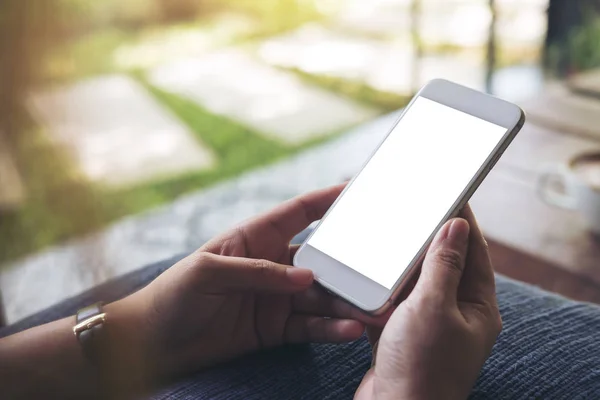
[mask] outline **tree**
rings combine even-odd
[[[589,18],[600,11],[600,0],[550,0],[548,11],[548,26],[545,44],[544,64],[548,68],[555,69],[560,76],[569,73],[572,66],[570,59],[570,48],[573,34],[586,23],[590,23]]]

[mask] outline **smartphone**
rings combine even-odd
[[[294,258],[294,265],[313,270],[317,282],[330,292],[340,297],[366,312],[374,315],[385,312],[395,301],[419,268],[426,251],[436,233],[446,221],[457,215],[514,138],[524,123],[525,116],[522,110],[516,105],[445,80],[432,80],[416,94],[367,163],[348,185],[298,250]]]

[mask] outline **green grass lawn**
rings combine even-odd
[[[46,132],[25,116],[27,128],[11,141],[27,192],[27,200],[17,212],[0,215],[0,264],[2,264],[60,242],[96,231],[125,216],[132,215],[172,201],[183,194],[195,191],[236,176],[246,171],[278,161],[309,147],[333,138],[342,132],[334,132],[298,145],[291,145],[267,137],[232,120],[211,113],[189,100],[149,85],[144,79],[142,73],[115,65],[114,52],[122,46],[137,46],[189,30],[212,29],[208,18],[170,27],[157,27],[138,32],[116,27],[108,27],[88,34],[53,49],[42,68],[42,78],[53,83],[68,82],[95,75],[110,73],[128,73],[138,80],[161,104],[181,120],[215,154],[216,162],[212,169],[174,176],[124,189],[110,189],[88,181],[71,161],[70,155],[51,141]],[[344,81],[322,76],[313,76],[294,71],[306,81],[384,111],[394,110],[404,105],[407,99],[393,94],[376,91],[361,83]],[[277,17],[285,10],[282,6],[276,9],[261,3],[259,10],[254,10],[254,6],[242,10],[258,17],[262,13],[267,13],[269,18],[263,19],[256,33],[239,35],[235,32],[224,35],[219,46],[234,43],[238,44],[285,30],[318,17],[311,9],[299,16],[288,15],[284,21]],[[232,0],[232,6],[245,5],[244,0]],[[280,0],[269,0],[274,4],[279,4]]]
[[[15,141],[16,155],[24,178],[28,196],[24,206],[16,213],[1,216],[0,233],[0,264],[56,243],[97,230],[122,217],[134,214],[174,200],[179,196],[208,186],[254,168],[269,164],[336,136],[337,132],[297,145],[288,145],[269,138],[224,117],[212,114],[190,101],[149,85],[138,77],[152,95],[191,129],[204,144],[212,149],[217,159],[214,169],[177,176],[123,190],[111,190],[92,184],[76,173],[76,167],[69,162],[70,158],[52,143],[41,129],[33,125]]]
[[[319,86],[327,90],[338,94],[363,104],[367,106],[376,108],[384,112],[390,112],[395,111],[405,106],[410,100],[411,96],[404,96],[391,92],[387,92],[375,89],[360,81],[355,81],[326,75],[310,74],[295,68],[281,68],[281,69],[293,72],[306,82],[312,84]]]
[[[258,22],[255,31],[249,33],[235,27],[222,31],[210,15],[169,26],[149,26],[140,30],[106,26],[58,46],[51,51],[41,69],[41,78],[52,83],[75,80],[100,74],[117,73],[131,74],[167,109],[188,126],[192,133],[215,153],[216,163],[212,169],[175,176],[125,189],[114,190],[89,182],[77,172],[77,167],[70,162],[71,158],[52,142],[43,130],[30,120],[21,135],[12,139],[19,168],[22,173],[27,192],[27,198],[22,208],[11,214],[0,214],[0,264],[39,250],[45,247],[96,231],[125,216],[132,215],[172,201],[183,194],[195,191],[236,176],[246,171],[278,161],[309,147],[333,138],[341,132],[336,132],[296,145],[291,145],[267,137],[232,120],[211,113],[189,100],[152,86],[144,80],[144,74],[134,70],[152,68],[152,63],[142,66],[126,67],[115,62],[115,53],[124,46],[139,48],[158,43],[158,48],[166,42],[180,43],[178,35],[198,31],[221,32],[213,44],[217,47],[254,43],[261,38],[292,29],[307,21],[319,21],[322,17],[311,7],[295,10],[299,3],[295,0],[270,0],[251,2],[244,0],[228,0],[228,10],[238,11],[251,16]],[[363,82],[322,75],[309,74],[297,69],[285,69],[296,74],[304,81],[384,112],[394,111],[406,105],[410,97],[374,89]]]

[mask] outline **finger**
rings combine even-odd
[[[363,378],[358,388],[355,393],[354,400],[363,400],[370,399],[374,398],[375,388],[374,389],[375,375],[375,371],[372,366],[367,372]]]
[[[305,290],[313,283],[313,271],[275,263],[268,260],[223,256],[204,252],[196,262],[201,280],[208,290],[213,290],[220,293],[226,292],[249,291],[280,293],[293,293]]]
[[[290,245],[289,249],[290,253],[290,257],[289,264],[293,266],[293,262],[295,255],[299,249],[301,245]]]
[[[442,303],[456,304],[458,289],[461,279],[466,259],[468,246],[469,226],[466,220],[458,217],[447,222],[436,235],[424,259],[420,277],[410,297],[414,295],[435,299]]]
[[[383,331],[383,328],[379,327],[371,326],[367,326],[366,330],[367,336],[369,342],[373,347],[378,342],[381,335]],[[373,350],[373,355],[375,358],[375,347]]]
[[[303,343],[307,342],[326,343],[342,343],[352,341],[360,338],[363,333],[365,328],[364,324],[354,320],[321,318],[322,317],[308,316],[295,314],[288,318],[285,329],[285,340],[289,343]]]
[[[400,304],[407,299],[410,294],[414,289],[419,279],[422,265],[418,265],[418,271],[410,275],[409,281],[408,281],[403,289],[399,294],[398,298],[395,300],[394,305],[396,306]]]
[[[470,228],[469,241],[469,249],[462,281],[459,288],[458,299],[461,301],[466,301],[478,303],[489,302],[496,303],[495,290],[495,281],[493,267],[490,257],[487,244],[484,238],[471,208],[467,205],[461,212],[461,217],[465,218],[469,224]]]
[[[313,285],[308,290],[294,295],[292,301],[292,308],[295,313],[316,316],[344,319],[354,319],[366,324],[383,327],[388,318],[391,313],[386,313],[385,315],[376,317],[370,316],[362,312],[357,308],[346,302],[328,293],[320,287]]]
[[[251,220],[247,222],[244,228],[250,231],[257,229],[261,230],[266,226],[270,226],[276,229],[282,238],[288,242],[297,234],[306,228],[313,222],[322,218],[327,211],[343,190],[346,184],[339,185],[316,191],[294,198],[282,204],[271,211]]]

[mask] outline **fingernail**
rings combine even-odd
[[[452,247],[463,247],[468,240],[469,230],[469,225],[467,221],[461,218],[453,219],[447,232],[447,236],[444,240]]]
[[[291,283],[298,285],[308,285],[312,283],[314,278],[312,270],[300,268],[291,267],[286,269],[286,273],[287,277]]]

